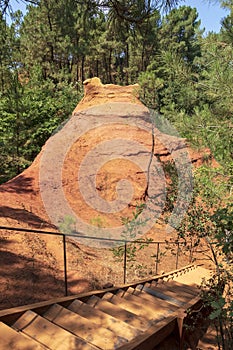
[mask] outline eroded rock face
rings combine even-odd
[[[143,105],[142,104],[139,99],[139,95],[138,93],[139,89],[139,85],[137,84],[126,86],[120,86],[112,84],[103,85],[98,77],[85,80],[83,84],[84,86],[84,97],[79,103],[75,109],[73,115],[80,111],[88,108],[94,106],[107,103],[116,102],[122,102],[131,103],[139,105]]]
[[[187,183],[190,179],[190,171],[192,164],[199,165],[203,162],[202,154],[189,149],[184,140],[176,136],[169,135],[169,130],[160,130],[160,125],[149,111],[139,100],[137,95],[138,85],[134,85],[123,87],[111,84],[103,85],[97,77],[84,81],[85,95],[64,127],[49,139],[31,166],[20,175],[0,187],[0,198],[2,205],[0,209],[0,221],[2,225],[13,226],[27,226],[54,229],[67,217],[79,218],[74,227],[80,232],[87,231],[87,226],[97,227],[116,228],[120,226],[122,217],[132,217],[132,212],[138,205],[146,204],[155,218],[160,218],[166,199],[166,179],[162,163],[174,160],[180,180],[180,192],[187,190]],[[209,151],[204,150],[205,157]]]

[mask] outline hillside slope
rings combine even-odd
[[[61,227],[69,232],[74,229],[79,232],[97,237],[110,236],[118,239],[122,233],[122,218],[131,217],[138,205],[146,204],[151,210],[153,220],[151,225],[145,227],[144,234],[155,240],[172,239],[172,234],[167,236],[167,227],[162,220],[163,209],[166,202],[166,187],[169,180],[163,169],[163,164],[174,161],[180,180],[180,191],[186,190],[185,175],[192,167],[201,165],[208,154],[214,167],[215,163],[208,149],[198,152],[187,146],[185,140],[169,133],[169,125],[165,123],[159,130],[152,121],[151,114],[137,97],[137,85],[123,87],[114,85],[102,85],[97,77],[84,82],[85,94],[83,99],[78,105],[69,119],[46,143],[30,167],[21,174],[0,186],[0,226],[30,228],[56,232]],[[61,237],[47,235],[20,233],[0,229],[1,245],[0,294],[3,298],[0,302],[1,308],[47,299],[64,294],[63,250]],[[76,241],[67,240],[69,294],[103,286],[107,282],[117,283],[122,282],[122,263],[115,261],[112,252],[107,249],[99,247],[96,240],[80,240]],[[141,253],[141,261],[147,265],[149,273],[154,273],[154,260],[150,257],[156,253],[151,249]],[[167,271],[174,269],[175,255],[168,254],[163,261]],[[132,275],[126,276],[132,279],[142,277],[139,269]],[[181,256],[182,264],[188,264],[186,257]]]

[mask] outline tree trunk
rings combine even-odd
[[[85,79],[85,56],[82,56],[81,67],[81,77],[82,83]]]

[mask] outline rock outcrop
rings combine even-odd
[[[173,161],[182,182],[187,180],[184,172],[192,167],[201,165],[206,155],[212,158],[208,148],[202,152],[194,151],[187,146],[185,140],[176,136],[171,126],[163,123],[144,106],[138,98],[138,84],[124,87],[110,84],[104,86],[97,77],[84,81],[85,95],[74,111],[67,123],[48,140],[39,154],[29,168],[15,178],[0,186],[0,225],[40,228],[56,230],[65,218],[72,216],[78,217],[79,221],[75,223],[75,229],[83,232],[88,225],[94,227],[116,228],[120,226],[122,217],[130,217],[137,206],[147,204],[151,205],[150,198],[154,198],[153,203],[154,216],[160,217],[166,200],[166,175],[163,170],[163,162]]]

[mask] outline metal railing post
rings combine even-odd
[[[65,292],[65,296],[68,296],[68,290],[67,273],[67,264],[66,247],[66,238],[65,234],[62,235],[63,239],[63,249],[64,265],[64,276]]]
[[[192,242],[191,240],[190,247],[190,256],[189,263],[192,263],[193,261],[193,249]]]
[[[124,284],[126,283],[126,279],[127,267],[127,244],[125,241],[124,246]]]
[[[158,241],[157,245],[156,260],[155,274],[157,275],[158,274],[158,270],[159,256],[159,251],[160,245]]]
[[[178,269],[178,265],[179,253],[179,242],[177,242],[177,246],[176,259],[176,269]]]

